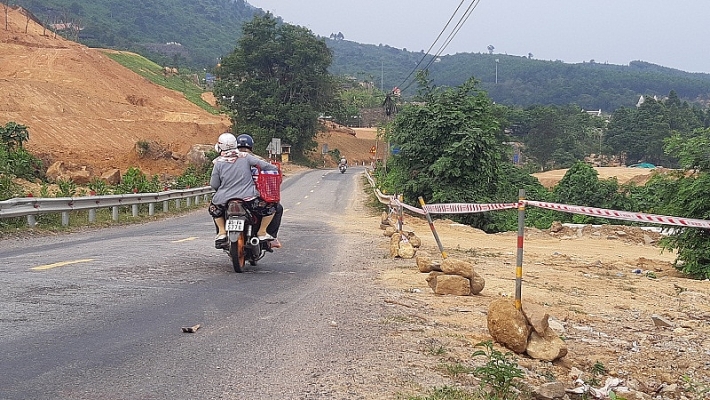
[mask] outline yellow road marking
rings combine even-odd
[[[61,262],[33,267],[29,269],[33,270],[37,270],[38,271],[51,269],[57,267],[86,262],[90,262],[95,260],[93,259],[80,259],[82,260],[77,260]]]
[[[197,239],[199,239],[196,237],[188,237],[188,238],[172,241],[172,243],[178,243],[190,241]]]

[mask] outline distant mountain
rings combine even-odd
[[[569,64],[558,61],[545,61],[528,57],[499,54],[464,53],[439,57],[435,60],[421,52],[411,52],[386,45],[367,45],[345,40],[324,38],[335,54],[331,72],[338,75],[347,75],[372,82],[387,92],[398,86],[405,97],[415,94],[414,70],[429,67],[431,80],[438,86],[456,86],[473,75],[480,83],[480,88],[486,91],[494,101],[505,104],[525,106],[535,104],[575,104],[584,109],[611,112],[621,106],[634,106],[641,95],[664,97],[673,89],[682,100],[705,105],[710,101],[710,74],[689,73],[636,60],[627,66],[593,63]],[[243,23],[265,12],[243,0],[153,0],[131,1],[99,0],[12,0],[17,4],[29,10],[46,25],[61,28],[80,27],[80,30],[65,29],[64,35],[89,46],[134,51],[162,65],[192,68],[198,70],[214,68],[221,57],[232,52],[240,35]]]
[[[633,107],[641,95],[664,97],[673,89],[682,100],[705,105],[710,101],[710,74],[685,72],[640,61],[633,61],[627,66],[587,62],[579,64],[569,64],[558,61],[545,61],[532,58],[499,54],[463,53],[438,57],[435,61],[431,55],[404,51],[385,45],[366,45],[348,41],[328,39],[328,45],[335,53],[332,72],[368,79],[386,91],[398,86],[405,95],[413,95],[416,89],[411,73],[417,64],[421,68],[428,67],[434,84],[440,86],[456,86],[473,75],[480,83],[479,87],[498,103],[523,106],[535,104],[576,104],[584,109],[611,112],[621,106]]]

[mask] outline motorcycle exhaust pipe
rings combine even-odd
[[[258,238],[259,237],[253,237],[249,239],[249,244],[252,250],[252,254],[257,254],[261,251],[260,242]]]

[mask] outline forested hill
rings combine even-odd
[[[331,69],[334,73],[351,75],[360,78],[371,80],[386,91],[398,86],[407,96],[416,92],[416,86],[410,73],[415,65],[429,66],[430,77],[437,86],[456,86],[473,75],[480,83],[480,88],[486,91],[493,100],[502,104],[525,106],[534,104],[557,105],[575,104],[587,110],[601,110],[609,113],[621,106],[635,106],[641,95],[662,98],[668,95],[671,90],[675,90],[681,100],[706,104],[710,101],[710,74],[690,73],[641,61],[634,61],[627,65],[617,65],[589,62],[574,64],[501,54],[462,53],[440,57],[435,60],[422,52],[416,53],[398,49],[385,45],[366,45],[344,40],[328,40],[329,47],[334,50],[334,63]]]
[[[611,112],[621,106],[634,106],[641,95],[664,97],[673,89],[681,100],[706,104],[710,99],[710,74],[689,73],[635,60],[626,66],[591,63],[574,64],[501,54],[463,53],[440,57],[434,62],[422,52],[411,52],[386,45],[366,45],[346,40],[325,39],[334,53],[334,62],[330,69],[333,74],[351,76],[370,81],[387,91],[398,85],[406,97],[415,93],[413,69],[428,67],[434,84],[442,86],[457,86],[473,75],[480,82],[480,86],[498,103],[523,106],[534,104],[575,104],[585,109]],[[220,58],[234,51],[243,23],[264,12],[243,0],[153,0],[131,1],[99,0],[11,0],[5,4],[22,6],[47,26],[58,24],[81,26],[81,31],[64,30],[63,35],[90,46],[134,51],[162,65],[199,70],[214,68]]]
[[[46,26],[57,24],[62,27],[75,26],[81,27],[80,31],[65,30],[60,33],[66,37],[90,46],[134,51],[162,65],[181,67],[189,66],[194,69],[213,68],[222,56],[234,51],[243,23],[252,19],[255,14],[264,14],[261,9],[255,8],[243,0],[152,0],[130,1],[102,0],[9,0],[9,5],[18,5],[28,10]]]

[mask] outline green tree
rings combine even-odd
[[[337,85],[327,70],[331,63],[332,56],[323,39],[317,39],[309,29],[288,24],[279,24],[271,14],[267,13],[244,24],[242,35],[234,51],[223,59],[217,71],[219,80],[214,90],[216,97],[222,100],[221,105],[228,111],[233,124],[232,131],[236,134],[247,133],[253,136],[255,143],[255,152],[262,153],[272,138],[280,138],[291,145],[295,158],[314,148],[314,138],[319,128],[318,115],[333,108],[337,98]]]
[[[420,72],[417,78],[420,84],[420,105],[405,105],[395,118],[386,136],[392,147],[400,150],[388,159],[386,175],[380,177],[385,189],[392,193],[401,193],[407,202],[416,204],[419,195],[431,202],[487,202],[496,197],[498,184],[501,177],[501,165],[507,158],[498,123],[492,112],[493,105],[485,93],[476,90],[476,81],[472,78],[457,88],[437,88],[430,85],[425,72]],[[475,214],[454,217],[455,219],[480,227],[486,227],[487,221],[484,217]]]
[[[696,173],[681,175],[675,187],[675,195],[667,205],[668,214],[692,218],[710,220],[710,203],[706,200],[710,198],[710,129],[697,129],[692,137],[685,137],[679,134],[674,135],[666,140],[666,151],[676,156],[684,169]],[[710,229],[688,228],[681,228],[662,241],[663,248],[677,251],[677,257],[674,264],[675,268],[695,278],[702,279],[710,279]]]

